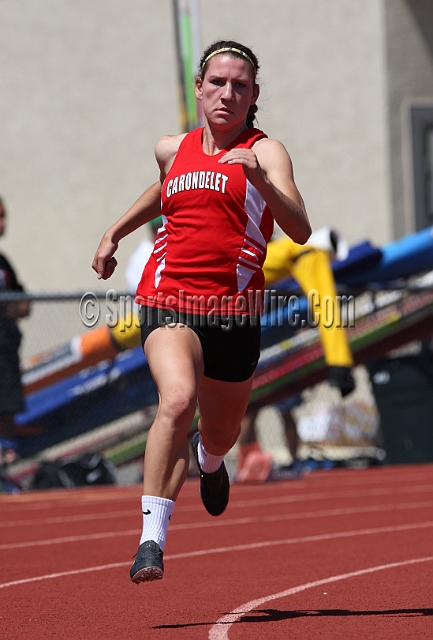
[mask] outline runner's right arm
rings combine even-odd
[[[158,181],[148,188],[123,216],[108,229],[104,234],[96,252],[92,263],[92,267],[96,272],[99,279],[108,279],[113,273],[117,265],[117,261],[114,257],[114,254],[117,249],[120,240],[148,222],[159,216],[160,210],[161,182]]]

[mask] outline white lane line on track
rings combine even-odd
[[[114,493],[108,493],[104,491],[97,493],[98,489],[87,490],[82,488],[68,490],[68,506],[89,506],[96,504],[118,501],[141,501],[141,485],[132,485],[127,487],[118,486]],[[59,490],[54,494],[50,491],[27,492],[15,495],[0,494],[0,504],[10,513],[23,510],[24,504],[26,511],[35,510],[47,510],[57,506],[60,502],[64,502],[65,490]],[[388,470],[381,469],[379,473],[364,469],[360,471],[352,470],[344,476],[344,486],[347,488],[351,486],[359,486],[361,479],[363,486],[370,487],[377,484],[402,483],[407,484],[409,483],[430,482],[432,478],[432,473],[419,473],[410,475],[401,473],[388,475]],[[343,484],[340,475],[340,470],[335,474],[329,475],[329,470],[319,476],[306,474],[303,479],[308,479],[309,488],[317,484],[326,489],[340,488]],[[233,483],[238,493],[254,493],[268,487],[268,483]],[[281,480],[276,483],[272,483],[276,490],[287,492],[287,486],[290,486],[291,491],[305,492],[306,487],[304,483],[295,483],[291,480]],[[191,477],[187,479],[182,489],[182,498],[190,498],[196,495],[198,478]],[[357,475],[362,473],[362,479]]]
[[[0,523],[0,527],[5,528],[19,526],[29,526],[75,522],[91,521],[93,520],[118,518],[132,516],[136,516],[140,509],[139,505],[136,509],[113,512],[108,512],[85,514],[70,516],[63,516],[40,519],[20,520]]]
[[[295,491],[305,491],[305,482],[301,481],[307,481],[309,488],[313,487],[317,484],[328,489],[340,488],[343,484],[345,487],[358,486],[361,482],[364,486],[385,485],[394,484],[410,486],[410,484],[431,482],[433,475],[433,464],[432,469],[427,473],[412,475],[405,475],[400,473],[391,475],[370,475],[371,470],[364,469],[360,471],[350,470],[350,473],[340,476],[340,470],[336,470],[335,473],[331,470],[324,471],[318,475],[317,472],[306,473],[299,478],[300,482],[295,482],[291,479],[272,482],[273,485],[279,487],[283,485],[286,489],[288,485]],[[265,486],[269,483],[234,483],[238,490],[242,490],[246,493],[255,491],[259,487]],[[383,469],[380,473],[384,473]]]
[[[430,482],[432,473],[425,473],[409,474],[404,467],[398,466],[398,473],[390,473],[389,468],[380,469],[379,474],[373,470],[348,470],[347,474],[340,469],[334,474],[328,470],[319,476],[315,475],[305,474],[304,478],[309,480],[308,485],[309,489],[317,482],[322,488],[331,489],[341,487],[342,483],[340,473],[344,472],[344,487],[359,486],[361,478],[357,474],[362,474],[362,484],[370,486],[374,484],[386,484],[400,482],[407,484],[411,482]],[[0,494],[0,505],[9,513],[22,510],[25,503],[25,510],[41,510],[50,509],[64,501],[65,493],[63,489],[57,492],[47,491],[22,493],[17,495]],[[68,505],[79,506],[103,503],[110,501],[141,501],[141,485],[137,484],[126,487],[118,486],[112,494],[97,488],[90,491],[82,488],[75,490],[68,490]],[[288,485],[292,491],[305,492],[306,487],[305,483],[295,483],[291,480],[284,481],[282,480],[272,484],[276,489],[286,491]],[[238,493],[252,493],[267,487],[267,484],[249,484],[235,483]],[[196,478],[190,477],[182,489],[182,496],[188,498],[192,497],[197,493]]]
[[[433,502],[421,502],[417,503],[383,504],[373,506],[335,509],[309,512],[271,515],[267,516],[217,520],[180,524],[172,524],[169,532],[195,529],[245,525],[261,522],[271,522],[290,521],[306,519],[314,519],[320,517],[334,517],[344,515],[391,511],[398,511],[433,507]],[[142,531],[138,529],[88,534],[14,543],[0,544],[0,551],[38,546],[47,546],[58,544],[87,541],[132,535],[137,535]]]
[[[242,605],[230,613],[220,618],[211,629],[209,633],[208,640],[229,640],[228,632],[230,627],[245,614],[262,605],[270,601],[290,596],[305,590],[331,583],[380,571],[432,561],[433,556],[419,558],[386,564],[334,576],[297,586],[278,593],[254,600]]]
[[[108,539],[117,537],[138,536],[142,533],[138,528],[129,530],[98,533],[92,534],[87,534],[72,536],[68,536],[57,538],[16,543],[8,543],[0,545],[0,551],[24,548],[29,548],[45,546],[49,546],[57,544],[63,544],[77,542],[83,542],[87,541]]]
[[[417,464],[415,470],[403,465],[386,466],[374,469],[336,469],[304,474],[303,479],[308,479],[310,486],[317,483],[328,488],[341,487],[343,474],[345,486],[358,486],[361,480],[363,485],[398,483],[430,482],[433,474],[433,464]],[[77,505],[106,502],[108,498],[112,501],[141,500],[141,485],[138,483],[133,485],[113,485],[111,490],[103,487],[96,487],[92,489],[82,487],[77,489],[68,491],[69,501]],[[0,502],[10,510],[20,510],[23,503],[27,503],[26,508],[50,508],[54,503],[63,502],[64,498],[64,489],[33,492],[26,492],[15,495],[0,494]],[[189,497],[195,494],[198,477],[191,476],[187,478],[182,490],[182,495]],[[305,491],[305,485],[291,480],[281,480],[273,486],[280,487],[290,485],[292,490]],[[247,492],[253,492],[266,485],[250,483],[235,483],[237,489]],[[426,469],[421,472],[420,467]]]
[[[281,496],[248,500],[232,500],[230,503],[230,509],[241,508],[256,507],[283,504],[291,504],[301,502],[306,502],[328,500],[337,501],[346,498],[361,498],[374,496],[378,497],[380,496],[413,493],[433,493],[433,485],[428,485],[420,485],[413,488],[405,487],[399,490],[394,488],[390,488],[381,490],[375,489],[367,491],[358,491],[350,490],[331,494],[325,491],[312,494],[308,494],[293,496]],[[135,516],[138,509],[122,511],[68,516],[63,516],[48,518],[0,522],[0,528],[4,528],[16,526],[29,526],[64,523],[71,522],[80,522],[101,519],[109,519],[122,517]],[[198,511],[202,511],[203,507],[201,501],[199,501],[195,505],[178,505],[176,509],[176,513],[180,512],[184,513]]]
[[[31,578],[27,578],[6,583],[0,584],[0,589],[25,584],[51,579],[88,573],[123,567],[131,563],[120,562],[105,565],[61,572],[43,575]]]
[[[348,538],[365,535],[371,535],[385,533],[393,533],[410,530],[428,528],[433,527],[433,521],[405,525],[391,526],[349,531],[339,532],[279,540],[263,541],[259,543],[253,543],[241,545],[236,545],[228,547],[221,547],[168,555],[163,559],[166,561],[234,552],[245,551],[266,547],[298,544]],[[17,580],[6,583],[0,584],[0,589],[39,581],[49,579],[92,572],[128,566],[132,563],[129,561],[73,570]]]

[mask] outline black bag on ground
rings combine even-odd
[[[115,467],[112,463],[104,459],[97,453],[87,453],[82,456],[74,460],[59,460],[52,462],[43,462],[35,474],[33,484],[33,489],[67,488],[72,488],[80,486],[109,485],[116,483]]]

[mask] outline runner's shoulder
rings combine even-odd
[[[173,159],[177,152],[182,141],[187,134],[186,133],[178,135],[170,135],[172,134],[164,135],[157,143],[155,149],[155,154],[158,161],[164,163],[168,162]]]

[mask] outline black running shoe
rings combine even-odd
[[[142,543],[139,547],[133,564],[130,571],[130,577],[133,582],[137,584],[141,582],[151,581],[161,579],[163,578],[164,569],[163,562],[163,553],[158,544],[153,539]]]
[[[198,431],[192,438],[191,443],[193,452],[200,475],[200,492],[203,504],[210,515],[214,516],[218,516],[223,513],[227,506],[229,499],[230,482],[224,462],[218,470],[212,473],[205,473],[201,468],[198,459],[198,447],[200,436]]]

